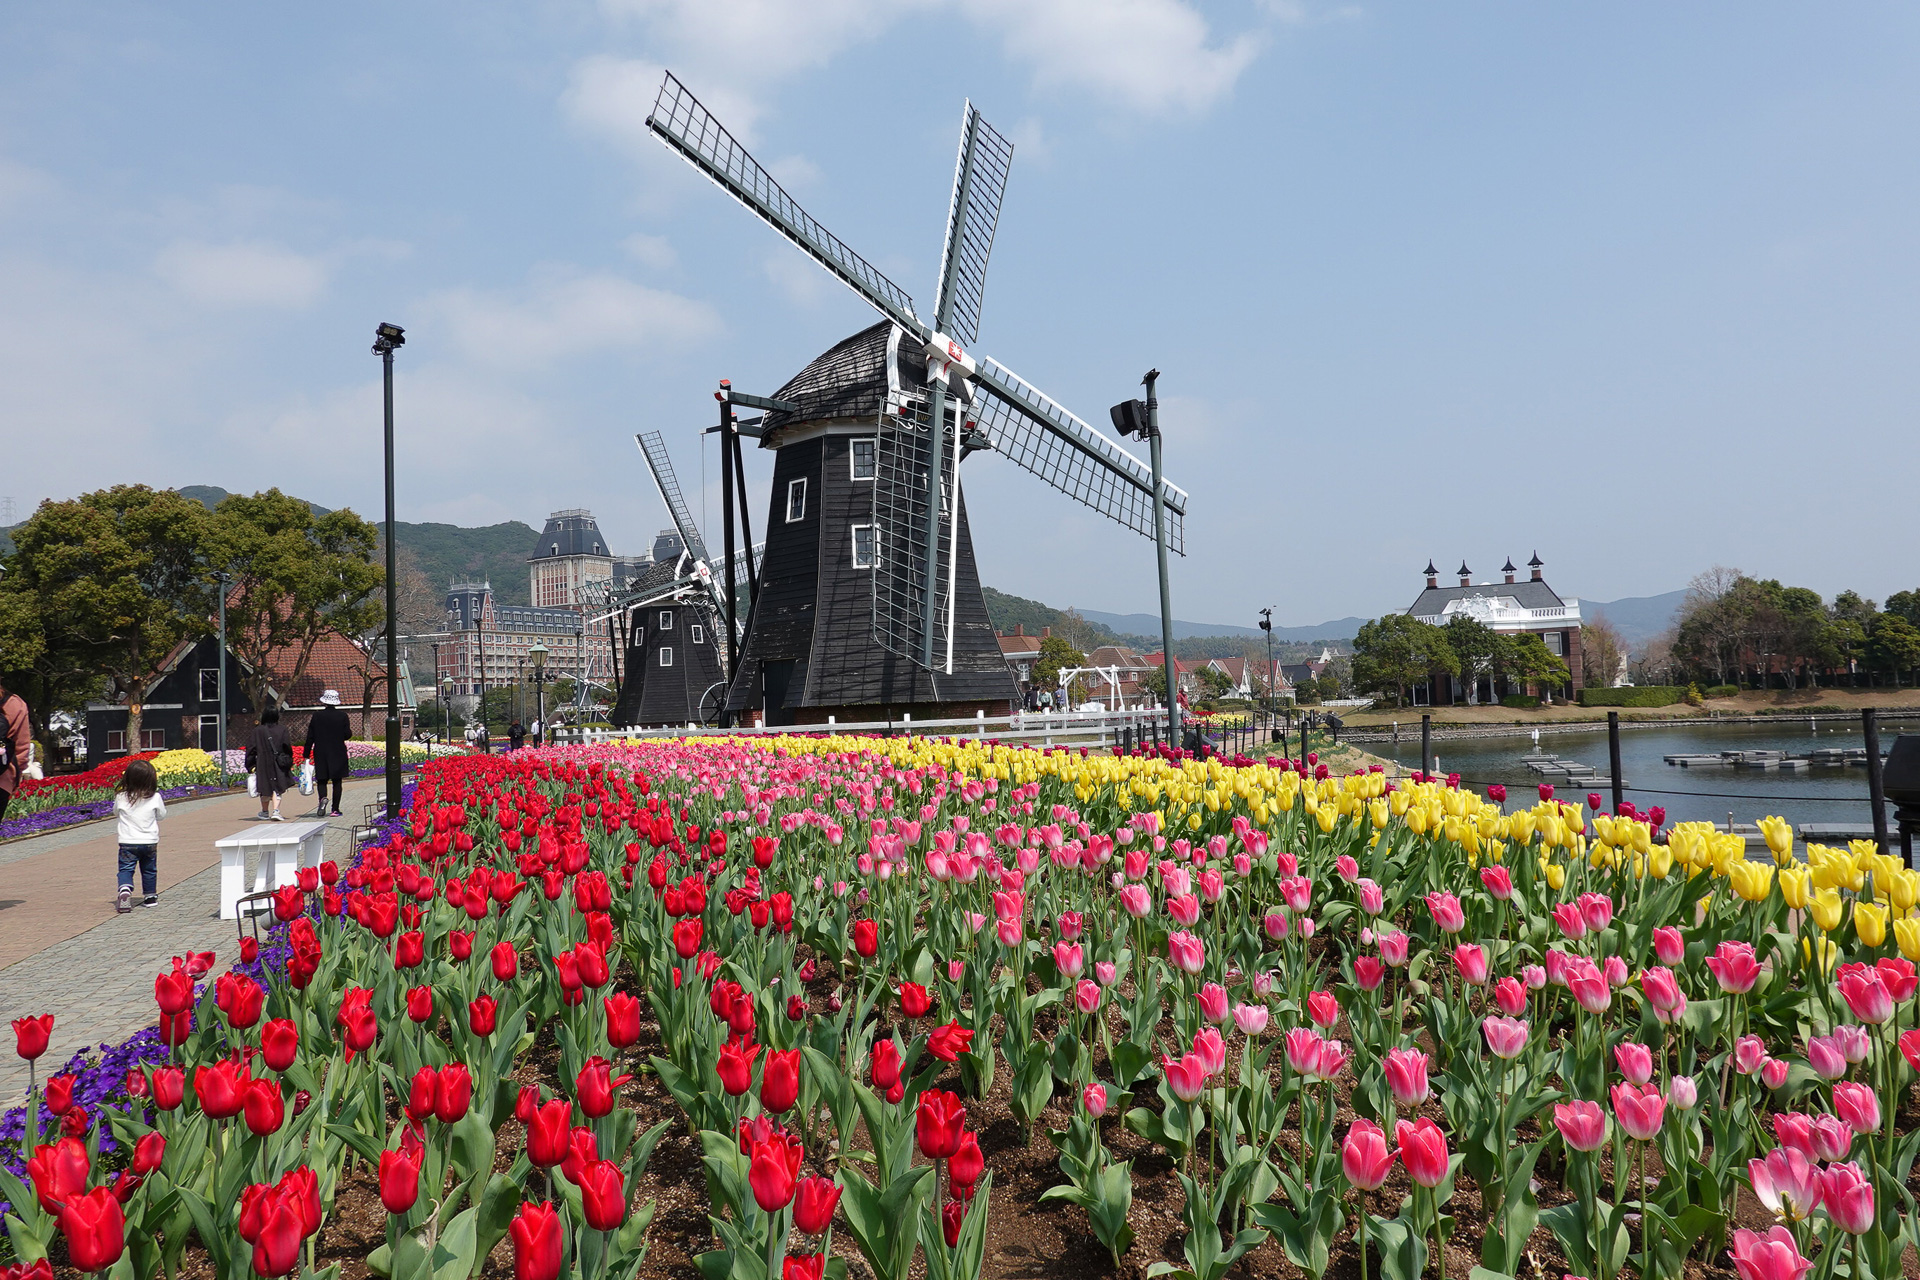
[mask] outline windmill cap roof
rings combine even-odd
[[[768,434],[793,424],[830,419],[878,416],[894,387],[918,390],[925,388],[925,366],[912,343],[899,344],[894,375],[890,379],[887,363],[893,324],[883,320],[840,341],[820,355],[774,393],[773,398],[796,403],[800,407],[793,412],[773,411],[766,415],[765,428]]]

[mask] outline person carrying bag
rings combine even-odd
[[[262,807],[257,820],[285,821],[279,811],[281,795],[294,784],[294,764],[292,747],[276,707],[269,707],[261,714],[260,721],[253,731],[245,758],[246,766],[253,776],[254,785],[251,789],[260,800]]]

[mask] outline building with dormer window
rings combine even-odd
[[[1424,570],[1426,585],[1407,612],[1419,621],[1443,627],[1457,617],[1473,618],[1500,634],[1538,634],[1549,652],[1567,662],[1573,690],[1584,686],[1580,642],[1581,612],[1579,599],[1561,596],[1543,580],[1543,562],[1536,552],[1527,564],[1532,574],[1527,581],[1516,581],[1517,570],[1510,558],[1502,566],[1503,581],[1475,583],[1465,560],[1458,568],[1458,586],[1440,587],[1436,568],[1431,560]],[[1519,690],[1504,688],[1505,683],[1485,670],[1441,678],[1440,687],[1418,686],[1414,701],[1440,705],[1490,703]]]

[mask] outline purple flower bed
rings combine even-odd
[[[156,1026],[144,1028],[117,1046],[103,1045],[76,1053],[57,1074],[75,1076],[74,1104],[85,1108],[92,1128],[98,1130],[100,1151],[104,1156],[118,1151],[118,1144],[102,1113],[108,1108],[125,1109],[134,1102],[125,1087],[129,1071],[167,1060],[168,1052]],[[247,974],[265,986],[273,975],[283,975],[289,954],[288,923],[277,923],[262,940],[258,956],[251,964],[231,964],[232,971]],[[26,1130],[26,1106],[21,1104],[0,1115],[0,1163],[24,1180],[27,1154],[22,1148]],[[347,869],[357,865],[366,848],[387,844],[404,828],[417,784],[409,782],[403,790],[400,816],[376,824],[374,837],[355,851]],[[33,1101],[39,1112],[42,1137],[57,1131],[58,1121],[46,1109],[42,1097],[36,1096]],[[215,976],[211,972],[196,988],[195,1004]],[[0,1216],[10,1207],[0,1201]]]

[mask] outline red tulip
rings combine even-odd
[[[1338,1002],[1331,992],[1322,990],[1310,993],[1307,998],[1307,1010],[1310,1020],[1317,1025],[1324,1028],[1330,1028],[1337,1022],[1340,1010]]]
[[[916,1019],[925,1015],[932,1007],[932,999],[926,988],[921,984],[909,982],[901,982],[898,991],[902,1012],[908,1019]]]
[[[1461,944],[1454,947],[1453,958],[1457,970],[1464,981],[1475,986],[1482,985],[1488,980],[1489,968],[1487,953],[1484,947],[1472,944]]]
[[[949,1249],[957,1248],[966,1212],[966,1205],[958,1200],[951,1200],[942,1209],[943,1236]]]
[[[161,1168],[167,1141],[162,1133],[152,1132],[141,1137],[136,1143],[132,1164],[133,1172],[143,1175]]]
[[[164,1111],[174,1110],[183,1102],[185,1087],[185,1073],[183,1068],[176,1066],[161,1066],[153,1069],[151,1077],[151,1091],[156,1107]]]
[[[1200,1097],[1205,1090],[1208,1073],[1205,1062],[1199,1054],[1190,1053],[1177,1060],[1163,1055],[1163,1073],[1169,1090],[1180,1100],[1190,1102]]]
[[[90,1172],[87,1150],[82,1142],[73,1138],[62,1138],[54,1144],[41,1144],[27,1162],[26,1171],[41,1208],[49,1213],[56,1212],[59,1203],[77,1197],[86,1190]]]
[[[514,1258],[514,1280],[557,1280],[562,1266],[565,1234],[559,1214],[550,1201],[534,1202],[526,1201],[509,1226]]]
[[[265,1078],[251,1080],[248,1085],[243,1106],[245,1122],[250,1132],[259,1136],[264,1136],[278,1131],[284,1120],[284,1102],[278,1081]]]
[[[178,1015],[190,1009],[194,1000],[193,979],[177,961],[172,971],[159,974],[155,980],[155,996],[161,1012],[166,1015]]]
[[[41,1056],[47,1049],[54,1020],[54,1014],[44,1014],[12,1020],[12,1025],[16,1038],[16,1051],[19,1057],[30,1062]]]
[[[45,1105],[50,1114],[56,1117],[64,1116],[73,1106],[73,1092],[75,1084],[75,1077],[62,1074],[50,1077],[43,1087]]]
[[[393,963],[396,970],[409,969],[421,965],[425,959],[424,936],[419,930],[411,930],[402,934],[396,939],[393,954]]]
[[[1379,959],[1369,956],[1360,956],[1353,959],[1354,981],[1364,990],[1370,991],[1377,990],[1384,980],[1386,967]]]
[[[728,1096],[740,1096],[748,1092],[752,1084],[752,1067],[762,1047],[758,1044],[731,1038],[720,1050],[716,1071]]]
[[[471,957],[474,938],[473,932],[456,930],[449,933],[448,937],[450,953],[454,960],[465,961]]]
[[[637,1042],[640,1034],[641,1018],[641,1004],[631,993],[617,992],[603,998],[607,1021],[607,1036],[610,1046],[617,1049],[627,1047]]]
[[[401,1214],[411,1209],[418,1200],[421,1177],[422,1159],[402,1151],[384,1150],[380,1156],[378,1177],[380,1201],[390,1214]]]
[[[518,955],[511,941],[502,941],[493,947],[491,953],[492,970],[496,980],[504,982],[511,981],[518,975]]]
[[[928,1090],[920,1096],[916,1116],[916,1133],[920,1151],[929,1159],[946,1159],[958,1150],[966,1116],[964,1107],[958,1095],[942,1090]]]
[[[769,1051],[764,1062],[760,1096],[762,1105],[769,1113],[778,1114],[786,1112],[794,1106],[798,1099],[801,1052],[798,1048],[784,1051]]]
[[[683,960],[691,959],[699,952],[703,931],[702,921],[697,919],[685,919],[675,923],[672,932],[673,941],[677,955]]]
[[[221,1060],[196,1068],[193,1081],[195,1094],[201,1109],[210,1119],[224,1119],[240,1114],[245,1105],[245,1094],[251,1078],[230,1061]]]
[[[575,1180],[582,1194],[584,1214],[588,1226],[598,1231],[611,1231],[622,1225],[626,1219],[627,1207],[623,1175],[618,1165],[606,1160],[593,1160],[582,1166]]]
[[[298,1033],[294,1023],[287,1019],[272,1019],[262,1027],[261,1038],[262,1056],[268,1067],[276,1072],[285,1071],[297,1059],[299,1046]]]
[[[537,1166],[549,1169],[564,1162],[570,1153],[571,1135],[571,1105],[564,1100],[557,1099],[536,1107],[526,1123],[527,1133],[526,1149],[530,1160]]]
[[[434,1012],[433,991],[432,987],[423,985],[408,989],[406,1003],[408,1017],[417,1024],[425,1024],[433,1018]]]
[[[483,1038],[493,1035],[496,1028],[497,1010],[497,1003],[492,996],[482,995],[469,1002],[469,1023],[471,1034]]]
[[[435,1068],[422,1066],[412,1078],[408,1099],[405,1105],[406,1114],[414,1121],[423,1121],[434,1113],[438,1101],[439,1077]]]
[[[948,1168],[950,1181],[956,1186],[971,1188],[985,1171],[986,1163],[975,1135],[970,1131],[963,1134],[958,1148],[950,1159]]]
[[[1396,1130],[1401,1159],[1412,1181],[1430,1189],[1436,1187],[1445,1177],[1449,1163],[1449,1153],[1445,1135],[1430,1118],[1422,1117],[1416,1122],[1399,1121]]]
[[[825,1254],[815,1253],[813,1254],[790,1254],[783,1260],[780,1280],[823,1280],[826,1258]]]
[[[888,1090],[900,1083],[901,1069],[901,1058],[895,1042],[889,1037],[876,1041],[871,1052],[870,1081],[877,1090]],[[1920,1031],[1908,1033],[1916,1038],[1916,1054],[1920,1054]],[[1920,1064],[1915,1068],[1920,1071]]]
[[[597,1055],[588,1059],[576,1079],[576,1096],[583,1114],[590,1118],[598,1118],[611,1113],[616,1103],[615,1090],[633,1077],[627,1074],[613,1079],[609,1061]]]
[[[830,1225],[842,1193],[840,1187],[830,1179],[815,1176],[800,1180],[796,1186],[794,1198],[794,1226],[805,1234],[817,1235],[824,1233]]]
[[[469,1110],[472,1092],[472,1078],[468,1068],[463,1062],[454,1062],[440,1069],[435,1114],[442,1123],[452,1124],[463,1118]]]
[[[936,1058],[949,1063],[956,1061],[959,1055],[968,1050],[975,1031],[959,1027],[957,1020],[936,1029],[928,1035],[927,1050]]]
[[[878,943],[878,923],[870,919],[862,919],[854,922],[852,928],[852,935],[856,953],[863,958],[870,959],[877,953]]]
[[[576,961],[581,982],[588,988],[597,989],[609,982],[611,974],[603,952],[597,947],[583,942],[575,948]]]
[[[123,1209],[109,1188],[99,1187],[85,1194],[72,1196],[59,1208],[59,1227],[67,1241],[70,1262],[79,1270],[88,1272],[104,1270],[118,1261],[125,1249]]]

